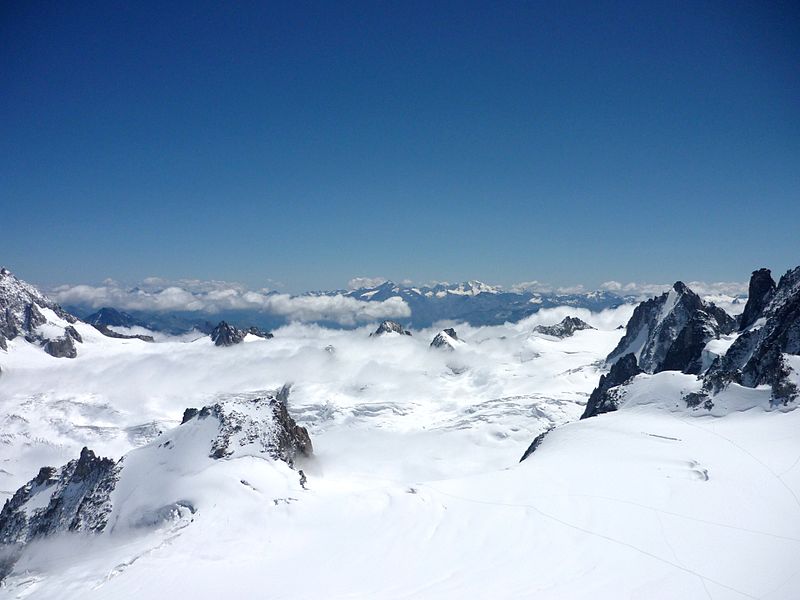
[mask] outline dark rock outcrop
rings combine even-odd
[[[523,454],[519,462],[522,462],[528,458],[541,445],[545,438],[549,433],[556,428],[552,426],[534,438],[532,442]]]
[[[763,268],[752,272],[751,278],[749,283],[748,298],[745,308],[740,318],[739,327],[739,331],[744,331],[760,318],[774,295],[776,288],[776,284],[769,269]]]
[[[273,338],[273,334],[254,326],[247,329],[241,329],[229,324],[225,321],[221,321],[210,333],[210,337],[216,346],[226,347],[241,343],[249,333],[264,339],[269,339]]]
[[[740,335],[725,354],[714,362],[704,377],[704,389],[711,393],[717,393],[733,381],[749,388],[766,384],[772,387],[773,402],[786,404],[800,396],[800,392],[790,378],[791,369],[783,355],[800,355],[800,266],[782,276],[767,305],[759,312],[751,312],[747,318],[754,323],[763,317],[764,325],[758,328],[750,328]],[[770,295],[762,273],[759,289]]]
[[[440,348],[452,350],[455,349],[455,343],[460,341],[454,328],[446,328],[437,334],[433,339],[430,345],[433,348]]]
[[[399,323],[385,319],[379,326],[369,337],[375,337],[393,333],[410,336],[412,334],[403,328]]]
[[[248,333],[255,336],[265,339],[271,339],[275,336],[271,333],[255,326],[251,326],[245,331]]]
[[[77,355],[77,350],[72,337],[69,332],[66,332],[62,337],[49,339],[44,343],[43,347],[46,353],[57,358],[75,358]]]
[[[237,328],[222,320],[210,333],[210,337],[216,346],[226,347],[234,345],[242,342],[247,333],[246,331]]]
[[[618,407],[618,398],[612,389],[624,384],[643,371],[637,365],[636,357],[630,353],[622,357],[613,364],[609,373],[601,376],[597,387],[590,396],[581,419],[592,417],[604,413],[615,411]]]
[[[559,338],[571,337],[576,331],[581,330],[594,329],[591,325],[576,317],[566,316],[560,323],[550,326],[539,325],[534,328],[535,332]]]
[[[111,510],[110,495],[116,483],[118,474],[118,463],[108,458],[99,458],[90,450],[84,447],[78,459],[71,461],[61,468],[42,467],[36,477],[19,489],[5,504],[0,515],[0,544],[21,546],[33,539],[64,531],[98,532],[104,529]]]
[[[626,327],[626,333],[618,345],[607,357],[607,362],[613,364],[623,356],[633,353],[638,359],[638,365],[645,372],[654,373],[666,370],[679,370],[689,373],[699,373],[701,369],[702,351],[707,342],[724,334],[732,333],[736,327],[736,321],[723,310],[713,304],[704,301],[681,282],[676,282],[671,290],[658,297],[639,303]]]

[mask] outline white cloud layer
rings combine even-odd
[[[175,311],[214,313],[229,310],[254,310],[286,318],[290,321],[330,321],[345,325],[391,318],[409,317],[411,312],[407,304],[399,297],[393,297],[381,302],[368,302],[341,295],[326,296],[318,295],[297,296],[260,290],[249,290],[238,284],[216,281],[184,280],[172,282],[156,278],[147,278],[140,286],[129,288],[107,279],[102,286],[79,285],[67,285],[56,288],[50,295],[62,305],[80,305],[95,308],[110,306],[123,310],[136,310],[166,312]]]
[[[687,286],[701,296],[738,296],[747,294],[748,288],[748,282],[710,282],[693,281],[685,282]],[[631,295],[643,298],[659,295],[670,288],[672,284],[663,284],[632,282],[626,284],[616,281],[608,281],[600,285],[601,289],[613,292],[622,295]]]
[[[348,281],[348,289],[353,290],[364,288],[369,288],[376,287],[386,282],[388,279],[381,277],[354,277]]]

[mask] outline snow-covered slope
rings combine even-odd
[[[542,310],[518,323],[484,327],[455,322],[434,328],[369,337],[378,324],[348,331],[296,324],[280,328],[270,340],[247,336],[247,341],[220,350],[208,336],[151,343],[87,334],[75,360],[57,360],[27,342],[1,354],[0,413],[0,487],[6,499],[25,484],[36,490],[15,508],[28,516],[51,505],[56,489],[43,483],[60,479],[56,470],[40,472],[42,465],[69,465],[85,445],[113,460],[114,491],[99,498],[105,525],[29,538],[0,588],[0,597],[17,598],[351,598],[798,598],[800,585],[794,558],[800,550],[800,415],[793,402],[775,403],[769,385],[746,387],[735,380],[710,394],[702,377],[673,370],[641,374],[634,353],[624,354],[607,373],[605,357],[619,345],[635,307],[628,305],[598,313],[567,306]],[[293,381],[288,413],[313,437],[314,453],[285,455],[265,453],[276,415],[252,400]],[[752,326],[785,346],[782,358],[794,374],[793,337],[787,293],[776,293]],[[656,317],[661,342],[671,347],[686,328],[675,326],[682,300],[665,298]],[[724,355],[745,332],[718,333],[702,349],[701,356]],[[614,411],[579,421],[602,374],[598,401],[613,400]],[[595,329],[576,328],[563,339],[544,333],[571,315]],[[429,346],[441,334],[461,342],[449,353]],[[541,442],[523,462],[518,460],[535,437]],[[242,414],[223,427],[216,414]],[[184,411],[186,406],[208,406],[204,411]]]

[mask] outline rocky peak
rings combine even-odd
[[[0,268],[0,348],[8,350],[7,342],[22,334],[28,342],[41,344],[49,354],[71,357],[77,355],[73,341],[82,341],[72,325],[78,320],[45,296],[33,286],[19,279],[6,268]],[[41,327],[49,323],[48,318],[42,313],[45,308],[55,313],[54,319],[59,322],[53,329],[62,329],[63,335],[54,335],[51,330],[46,334],[41,331]]]
[[[437,334],[433,339],[429,347],[438,348],[443,348],[453,350],[456,344],[460,342],[460,341],[454,328],[446,328]]]
[[[215,345],[226,347],[241,343],[246,335],[245,331],[228,324],[226,321],[222,321],[211,331],[210,336]]]
[[[69,462],[61,468],[43,467],[33,479],[19,489],[5,504],[0,515],[0,543],[20,546],[35,538],[63,531],[100,531],[105,527],[111,508],[109,499],[118,475],[118,464],[107,458],[99,458],[90,450],[84,447],[78,459]]]
[[[560,323],[550,326],[539,325],[534,328],[535,332],[559,338],[571,337],[576,331],[581,330],[594,329],[592,326],[577,317],[567,316]]]
[[[736,340],[724,355],[712,364],[704,378],[704,388],[707,392],[716,393],[733,381],[747,387],[755,387],[759,385],[771,385],[773,402],[786,404],[800,396],[800,391],[790,377],[792,370],[784,355],[800,355],[800,266],[781,277],[767,305],[757,314],[756,320],[764,318],[763,326],[746,330]],[[762,280],[759,289],[767,289]]]
[[[670,291],[639,304],[628,322],[625,335],[606,359],[612,365],[623,356],[633,353],[641,370],[651,374],[664,370],[680,370],[687,373],[700,373],[702,351],[708,341],[733,331],[736,325],[735,320],[723,310],[711,303],[705,302],[682,282],[677,281]]]
[[[411,335],[411,333],[403,328],[399,323],[385,319],[379,326],[369,337],[375,337],[390,334]]]
[[[274,337],[272,333],[263,330],[257,327],[253,326],[247,329],[241,329],[229,324],[225,321],[221,321],[218,325],[211,330],[210,336],[215,345],[225,347],[241,343],[249,333],[264,339],[270,339]]]
[[[741,316],[739,330],[744,331],[759,319],[764,311],[771,301],[776,289],[776,284],[769,269],[763,268],[752,272],[751,278],[749,283],[748,298],[745,308]]]

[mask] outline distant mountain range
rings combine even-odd
[[[346,290],[308,292],[302,296],[342,296],[365,302],[382,302],[395,297],[401,297],[410,308],[410,317],[398,319],[405,327],[416,328],[429,327],[440,321],[458,321],[477,326],[516,322],[544,308],[567,306],[596,311],[638,301],[634,296],[623,296],[607,291],[597,291],[569,294],[510,291],[474,280],[456,284],[440,284],[433,286],[406,286],[387,281],[377,286]],[[167,312],[134,310],[123,311],[113,307],[95,308],[77,305],[66,305],[65,309],[92,324],[116,327],[143,327],[151,330],[172,333],[185,332],[193,328],[208,333],[220,319],[241,327],[254,325],[268,329],[273,329],[286,324],[287,318],[256,310],[227,310],[213,313],[180,311]],[[341,324],[330,322],[320,322],[326,326],[339,328]]]

